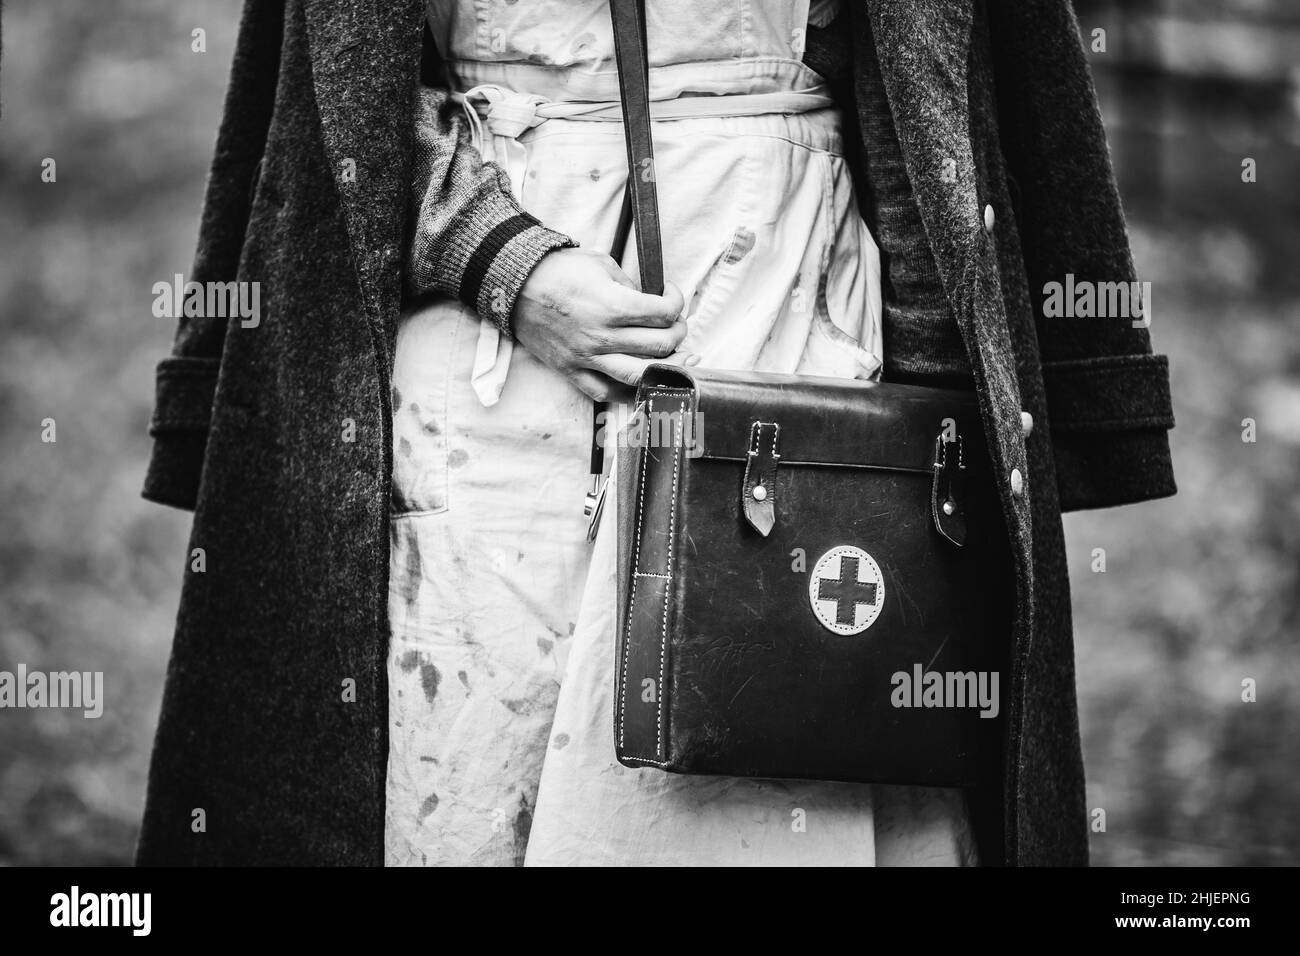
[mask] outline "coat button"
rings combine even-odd
[[[1033,415],[1026,411],[1022,411],[1021,416],[1022,436],[1028,438],[1032,432],[1034,425]]]
[[[993,205],[989,204],[984,207],[983,222],[985,232],[991,234],[995,226],[995,213]]]
[[[1013,495],[1018,496],[1022,495],[1024,488],[1024,480],[1022,474],[1018,468],[1013,468],[1010,474],[1010,487]]]

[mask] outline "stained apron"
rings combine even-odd
[[[399,323],[394,370],[394,472],[390,589],[390,733],[385,840],[388,865],[725,864],[967,864],[975,857],[960,791],[830,783],[677,776],[620,766],[614,758],[613,723],[616,493],[609,494],[598,539],[588,543],[581,502],[587,487],[592,404],[583,394],[471,310],[448,298],[405,312]],[[684,292],[688,333],[682,347],[710,367],[875,378],[881,369],[879,252],[858,213],[842,148],[840,120],[820,77],[799,61],[807,19],[827,16],[835,4],[758,0],[725,5],[646,0],[656,164],[667,278]],[[524,209],[587,248],[607,251],[613,239],[627,175],[608,7],[603,0],[430,0],[428,18],[483,156],[503,166]],[[636,276],[634,242],[622,265]]]

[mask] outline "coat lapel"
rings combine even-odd
[[[885,91],[893,114],[904,161],[947,295],[955,307],[964,299],[961,283],[980,223],[969,119],[968,70],[974,0],[867,0],[867,7]]]
[[[371,321],[377,325],[391,348],[401,290],[402,249],[409,185],[412,139],[411,119],[419,73],[424,5],[420,0],[303,0],[313,71],[313,81],[327,159],[335,177],[364,302]]]
[[[942,283],[961,330],[985,410],[985,422],[999,466],[1006,475],[1014,468],[1026,471],[1019,421],[1020,400],[1014,350],[1009,335],[1000,284],[999,244],[984,218],[991,197],[981,196],[981,178],[975,162],[969,82],[975,0],[866,0],[875,48],[904,163]],[[1016,499],[1016,521],[1026,520],[1023,498]],[[1010,210],[1003,207],[1000,214],[1009,218]]]

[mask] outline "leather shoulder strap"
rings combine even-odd
[[[628,190],[637,243],[641,290],[647,294],[662,295],[664,286],[662,249],[650,115],[648,58],[646,39],[644,0],[610,0],[623,117],[628,158]]]

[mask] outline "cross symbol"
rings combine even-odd
[[[843,555],[840,559],[840,579],[818,578],[818,600],[833,600],[836,604],[836,624],[853,626],[856,622],[856,608],[858,604],[875,605],[877,598],[877,584],[858,581],[859,560],[856,556]]]

